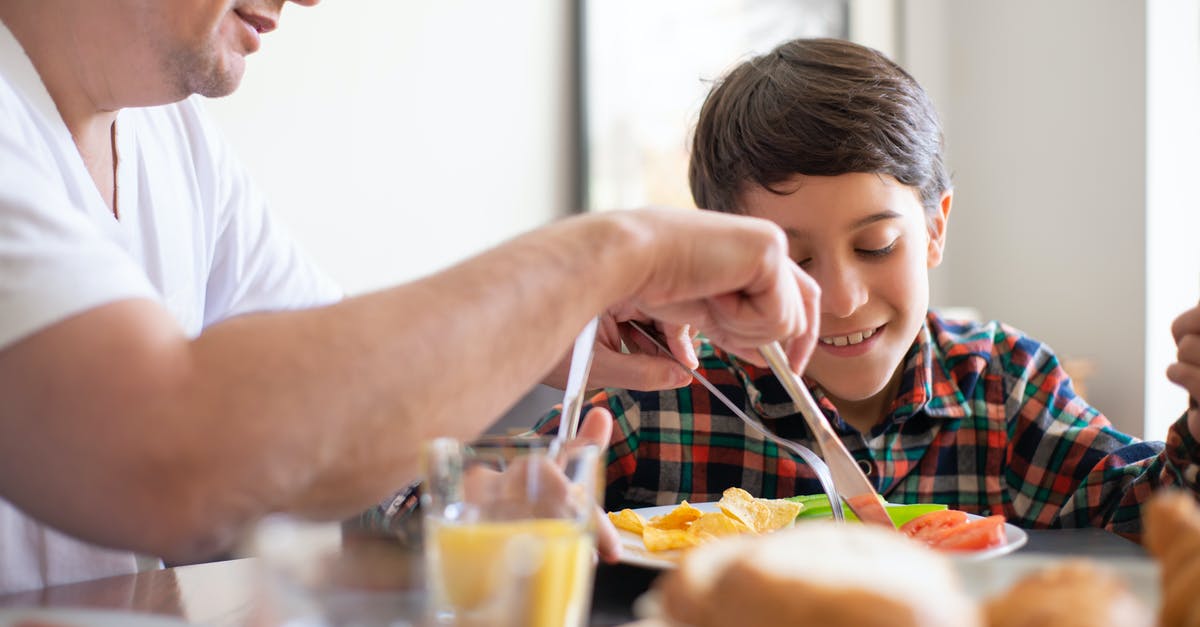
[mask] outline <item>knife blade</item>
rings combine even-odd
[[[820,453],[829,467],[838,491],[852,511],[864,522],[895,528],[874,488],[826,419],[801,379],[791,368],[779,342],[773,342],[758,349],[799,410],[813,434]]]

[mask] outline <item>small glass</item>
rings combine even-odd
[[[414,627],[427,624],[422,553],[419,544],[419,520],[404,519],[388,524],[358,518],[342,522],[319,521],[288,514],[272,514],[259,521],[240,548],[242,554],[256,557],[259,570],[257,601],[252,611],[253,624],[280,625],[288,627]]]
[[[425,446],[425,480],[422,496],[426,574],[432,618],[437,622],[461,625],[515,625],[535,627],[580,627],[586,623],[595,568],[594,525],[596,484],[600,447],[570,441],[558,451],[550,437],[489,437],[466,444],[447,438],[434,439]]]

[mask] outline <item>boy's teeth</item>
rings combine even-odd
[[[821,343],[837,346],[842,346],[858,344],[874,335],[876,329],[872,329],[862,332],[858,332],[845,336],[833,336],[820,338]]]

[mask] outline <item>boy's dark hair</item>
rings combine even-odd
[[[833,176],[848,173],[885,173],[918,190],[927,215],[936,211],[942,193],[951,185],[942,156],[942,131],[936,111],[924,90],[906,71],[875,50],[840,39],[799,39],[782,44],[769,53],[738,65],[715,86],[704,102],[697,122],[689,168],[689,181],[694,200],[701,208],[738,214],[739,196],[747,184],[756,184],[775,193],[788,193],[771,187],[796,175]]]

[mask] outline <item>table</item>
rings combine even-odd
[[[273,624],[256,602],[255,589],[260,577],[257,559],[250,558],[158,570],[0,596],[0,608],[29,607],[62,608],[74,607],[114,609],[179,617],[187,622],[215,627],[258,627]],[[970,593],[981,596],[1002,588],[1023,573],[1068,557],[1085,556],[1114,565],[1131,587],[1153,607],[1157,604],[1157,567],[1140,546],[1099,529],[1030,531],[1028,545],[1012,555],[985,561],[955,563]],[[649,588],[659,572],[621,564],[598,566],[592,606],[591,624],[598,627],[616,626],[633,620],[632,603]],[[418,608],[423,592],[417,587],[402,592],[401,604]]]

